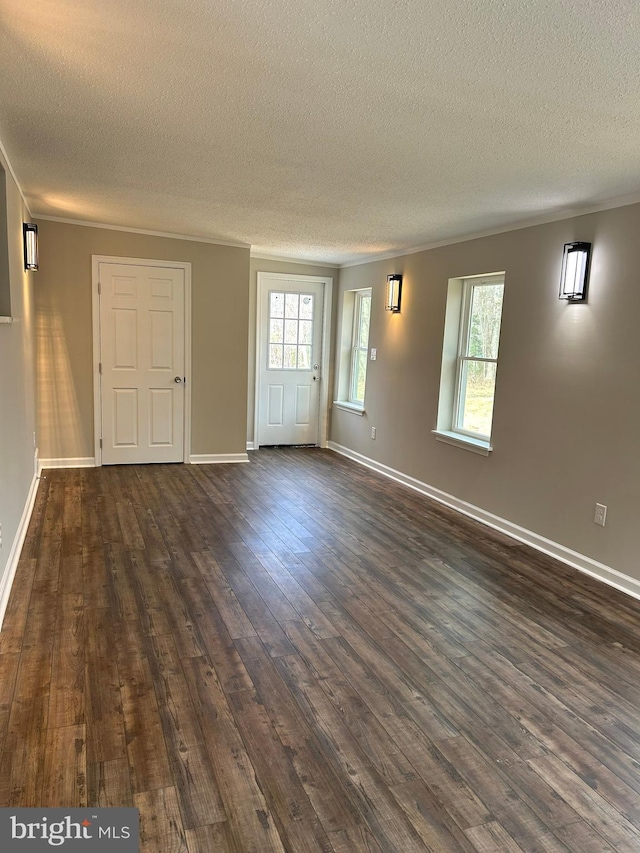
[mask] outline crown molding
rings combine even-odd
[[[89,221],[71,219],[39,214],[32,214],[35,219],[50,221],[73,225],[97,228],[116,231],[188,241],[189,242],[200,242],[210,244],[219,245],[237,248],[250,249],[250,244],[238,242],[218,240],[213,238],[209,238],[149,230],[123,226],[119,226]]]
[[[501,227],[480,232],[474,232],[461,236],[401,250],[366,256],[361,259],[347,262],[340,265],[340,269],[391,259],[456,244],[537,226],[553,222],[566,220],[595,213],[640,203],[640,193],[635,193],[630,195],[619,197],[586,207],[567,208],[561,211],[541,215],[525,220],[521,220]]]
[[[31,218],[33,215],[19,181],[8,156],[7,152],[1,139],[0,140],[0,152],[7,168],[16,186],[28,213]]]
[[[340,264],[333,262],[325,262],[315,259],[311,260],[302,258],[294,258],[261,252],[255,253],[251,250],[250,257],[251,259],[271,261],[281,263],[299,264],[309,266],[315,266],[336,269],[340,269]]]

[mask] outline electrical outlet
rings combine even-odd
[[[377,359],[377,348],[371,348],[370,353],[370,360],[372,361],[376,361]]]
[[[594,523],[604,527],[606,522],[607,506],[602,504],[596,503],[595,508],[594,519]]]
[[[376,429],[375,427],[371,427],[371,439],[375,440],[376,438]]]

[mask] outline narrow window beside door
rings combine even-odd
[[[338,393],[334,404],[337,408],[354,413],[359,416],[364,416],[364,408],[369,347],[369,336],[372,300],[372,290],[367,289],[344,291],[340,341],[340,351],[338,367]]]
[[[354,323],[352,338],[352,351],[349,396],[349,402],[364,406],[365,389],[367,366],[371,301],[371,291],[356,291],[355,298]]]

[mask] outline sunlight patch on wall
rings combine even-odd
[[[47,434],[45,438],[45,447],[41,449],[41,454],[51,458],[75,457],[79,454],[76,449],[92,443],[92,437],[84,435],[81,424],[80,412],[64,327],[61,316],[54,313],[45,315],[39,315],[36,320],[37,350],[37,391],[39,415],[38,420],[39,424],[47,424]]]

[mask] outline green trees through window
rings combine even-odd
[[[364,405],[364,401],[366,377],[371,307],[371,290],[356,292],[355,297],[354,323],[352,341],[352,353],[349,392],[349,402]]]

